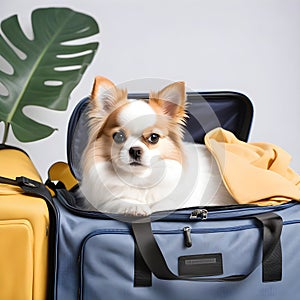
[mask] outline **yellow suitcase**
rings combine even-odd
[[[0,148],[0,259],[0,300],[24,300],[31,299],[42,300],[47,298],[48,264],[48,251],[50,219],[47,203],[42,197],[36,197],[39,193],[40,189],[37,185],[42,181],[36,169],[27,154],[19,149],[2,146]],[[32,179],[34,181],[27,181],[25,177]],[[38,184],[34,184],[35,180]]]

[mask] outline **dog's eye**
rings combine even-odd
[[[126,135],[124,131],[123,130],[119,130],[119,131],[114,133],[113,136],[114,141],[118,144],[124,143],[126,140]]]
[[[158,143],[160,137],[159,134],[153,133],[148,137],[147,141],[152,144],[154,144]]]

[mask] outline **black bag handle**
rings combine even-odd
[[[248,274],[230,275],[232,276],[210,278],[204,277],[195,277],[176,275],[168,268],[166,261],[160,248],[154,237],[151,226],[151,219],[146,219],[148,221],[132,223],[132,228],[136,243],[139,251],[149,269],[157,278],[165,280],[185,280],[192,281],[221,282],[240,281],[245,279],[259,266],[255,266]],[[280,238],[283,224],[281,217],[274,213],[266,213],[251,217],[263,226],[263,246],[262,269],[263,273],[262,280],[264,282],[280,281],[282,278],[282,255]]]

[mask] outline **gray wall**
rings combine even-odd
[[[118,84],[128,82],[131,91],[146,90],[158,86],[166,79],[171,81],[184,80],[190,89],[203,91],[222,90],[231,90],[241,92],[251,98],[255,109],[255,115],[250,137],[250,141],[258,141],[274,143],[286,149],[293,157],[291,165],[296,171],[300,172],[300,56],[300,0],[294,0],[180,0],[153,0],[149,1],[133,0],[73,0],[47,1],[29,0],[23,1],[12,0],[1,3],[0,21],[14,14],[18,14],[25,29],[30,35],[29,18],[32,10],[39,7],[56,6],[66,6],[91,15],[98,21],[101,31],[99,35],[100,48],[92,64],[71,96],[69,107],[66,112],[52,112],[41,108],[27,107],[26,113],[59,129],[50,137],[42,141],[20,145],[30,154],[43,177],[47,176],[46,171],[53,162],[66,159],[66,130],[69,117],[74,107],[82,97],[89,95],[94,76],[102,74]],[[147,87],[140,83],[142,78],[155,78]],[[11,134],[8,143],[18,146],[19,144]],[[4,128],[0,126],[0,133]]]

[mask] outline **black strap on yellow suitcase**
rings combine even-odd
[[[16,179],[12,179],[0,176],[0,183],[4,184],[8,184],[20,187],[23,191],[26,194],[35,196],[40,197],[47,201],[47,204],[52,202],[52,197],[50,192],[43,183],[38,182],[29,178],[21,176],[22,177],[17,177]]]

